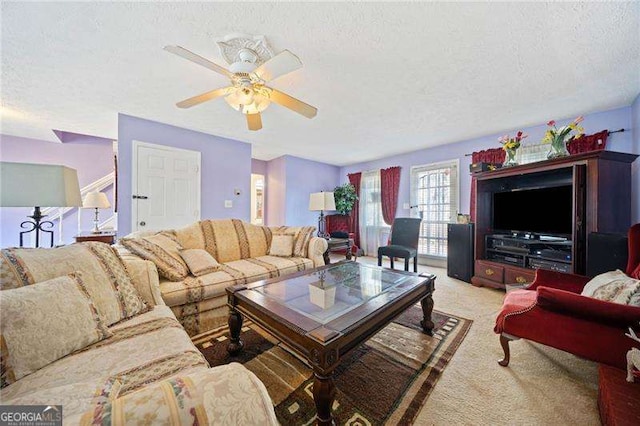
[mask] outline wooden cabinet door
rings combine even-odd
[[[573,242],[572,247],[573,273],[580,274],[585,274],[586,246],[586,165],[582,164],[576,164],[573,168],[573,233],[572,238]]]

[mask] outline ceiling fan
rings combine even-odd
[[[179,108],[188,108],[219,97],[225,97],[226,102],[235,109],[245,114],[249,130],[258,130],[262,128],[261,113],[273,102],[309,118],[313,118],[318,113],[316,108],[282,92],[265,85],[267,82],[301,68],[303,64],[297,56],[286,49],[260,65],[257,64],[258,56],[255,51],[247,48],[240,49],[237,56],[239,60],[231,64],[228,70],[223,67],[179,46],[165,46],[165,50],[230,78],[231,85],[204,93],[181,101],[176,104]]]

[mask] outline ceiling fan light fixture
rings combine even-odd
[[[206,92],[179,102],[175,105],[180,108],[190,108],[211,100],[222,97],[232,108],[243,113],[246,117],[249,130],[257,131],[262,128],[261,113],[273,102],[301,115],[308,118],[314,118],[318,109],[285,93],[265,85],[270,81],[300,69],[303,65],[300,58],[286,49],[274,56],[263,37],[257,37],[250,40],[241,35],[226,37],[223,41],[218,43],[224,57],[231,65],[231,71],[180,46],[166,46],[164,50],[225,76],[230,80],[230,85]]]
[[[226,97],[225,100],[232,108],[245,114],[255,114],[264,111],[271,103],[268,97],[256,92],[252,91],[252,95],[249,97],[243,91],[247,89],[238,89]]]

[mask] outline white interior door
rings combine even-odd
[[[132,214],[134,223],[132,229],[137,231],[170,229],[182,227],[200,220],[201,162],[200,152],[180,149],[134,141],[133,145],[135,170],[133,176],[133,197]]]

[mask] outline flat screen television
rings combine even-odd
[[[515,190],[507,192],[498,192],[493,194],[493,221],[492,225],[494,231],[514,232],[531,234],[570,237],[572,233],[573,205],[572,185],[560,186],[530,189]]]

